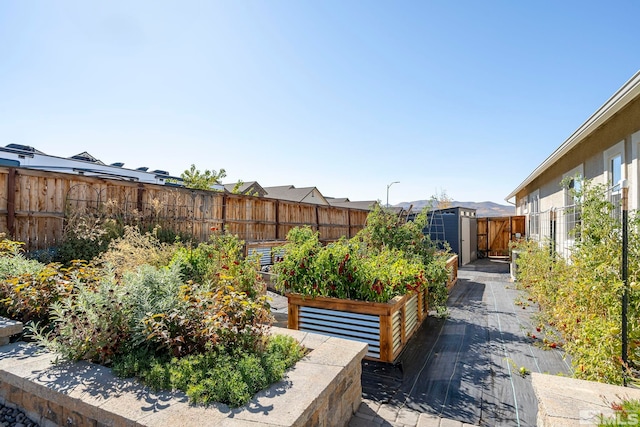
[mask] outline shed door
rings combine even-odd
[[[461,246],[460,251],[461,265],[467,265],[471,260],[471,237],[470,228],[471,218],[462,216],[461,221]]]

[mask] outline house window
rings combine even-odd
[[[529,234],[533,236],[538,236],[540,229],[540,215],[539,196],[539,192],[537,189],[535,192],[530,194],[529,197],[528,209],[529,211]]]
[[[611,194],[620,193],[620,181],[626,178],[624,152],[624,141],[621,141],[604,152],[604,170],[605,184],[610,188]]]
[[[621,199],[621,194],[620,181],[626,179],[625,168],[624,145],[624,141],[621,141],[604,152],[605,183],[609,188],[609,199],[614,205],[618,206]]]
[[[622,155],[618,154],[610,159],[610,180],[609,185],[614,189],[619,191],[619,187],[622,176]]]
[[[527,205],[528,199],[527,197],[523,197],[519,199],[518,198],[517,209],[517,214],[519,215],[523,215],[527,213]]]
[[[577,234],[577,227],[581,220],[580,195],[582,180],[582,176],[581,172],[576,172],[572,175],[567,174],[565,180],[564,199],[564,232],[566,241],[570,244],[579,237]]]

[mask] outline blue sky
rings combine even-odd
[[[33,146],[49,155],[70,156],[86,150],[106,163],[123,162],[130,168],[145,166],[178,175],[193,163],[200,169],[227,169],[227,182],[256,180],[263,185],[316,186],[324,195],[361,200],[386,200],[387,183],[400,180],[388,192],[391,204],[428,198],[443,191],[457,201],[500,201],[640,68],[638,21],[640,2],[634,1],[368,1],[142,1],[5,1],[0,2],[0,145],[15,143]]]

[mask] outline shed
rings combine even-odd
[[[449,208],[432,210],[428,213],[427,222],[427,226],[423,231],[425,235],[429,235],[432,241],[443,242],[448,242],[452,252],[458,255],[458,261],[459,265],[465,265],[477,259],[477,218],[475,209],[462,207],[453,207]]]

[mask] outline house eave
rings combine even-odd
[[[514,190],[505,198],[506,202],[510,200],[542,174],[562,157],[579,144],[599,127],[633,100],[640,95],[640,71],[639,71],[630,79],[617,91],[590,117],[545,160]]]

